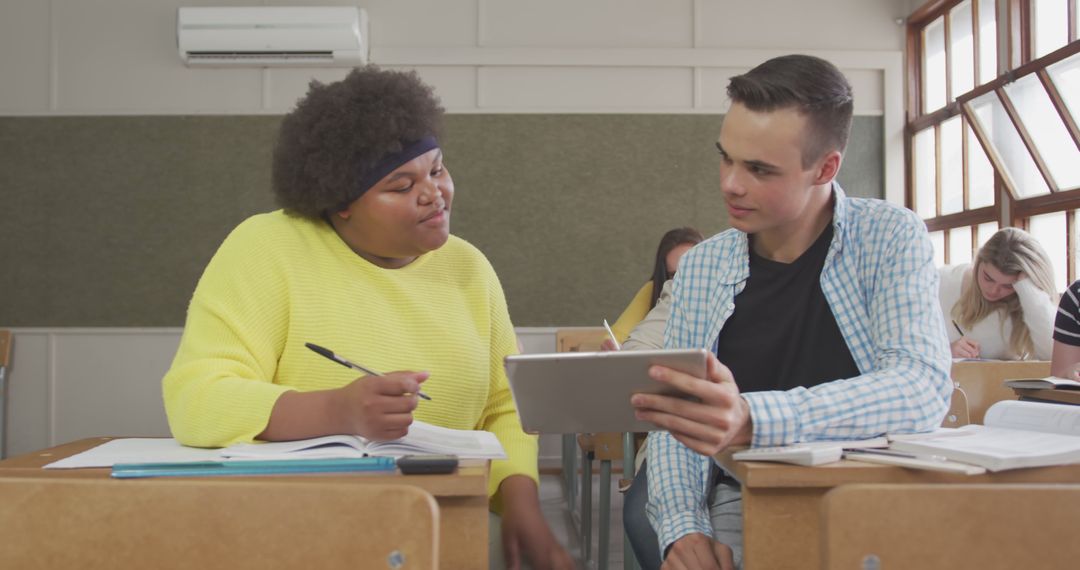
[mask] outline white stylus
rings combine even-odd
[[[605,318],[603,324],[610,338],[614,344],[616,350],[621,350],[621,346],[615,335],[612,330]]]

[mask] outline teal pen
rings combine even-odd
[[[313,343],[305,343],[305,346],[314,352],[328,359],[338,363],[343,366],[357,370],[373,376],[382,376],[384,375],[374,370],[353,362],[338,355],[330,350]],[[416,395],[425,400],[432,401],[429,396],[418,390]]]

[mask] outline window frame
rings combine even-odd
[[[1037,59],[1031,59],[1034,48],[1032,9],[1033,0],[930,0],[908,18],[906,45],[907,85],[905,139],[905,203],[917,212],[916,171],[914,144],[916,134],[934,128],[935,154],[934,216],[924,218],[929,232],[943,231],[945,261],[950,261],[950,229],[971,227],[973,251],[977,246],[979,224],[995,222],[1001,227],[1015,226],[1027,229],[1029,217],[1061,211],[1066,212],[1067,283],[1080,278],[1077,274],[1077,227],[1075,210],[1080,210],[1080,187],[1059,188],[1004,86],[1034,73],[1073,141],[1080,149],[1080,129],[1047,71],[1049,66],[1080,53],[1076,22],[1077,0],[1067,0],[1068,44]],[[1004,175],[1004,163],[976,118],[970,102],[990,92],[995,94],[1051,193],[1021,198]],[[961,151],[962,211],[941,215],[942,196],[941,125],[958,115],[961,121]],[[944,106],[926,113],[922,112],[924,72],[923,31],[940,19],[944,29],[946,102]],[[954,61],[950,11],[965,1],[970,1],[972,27],[974,88],[961,94],[952,93]],[[968,153],[971,144],[979,145],[993,168],[993,205],[970,209]],[[995,8],[997,67],[998,75],[988,80],[982,76],[980,33],[980,12],[989,5]]]

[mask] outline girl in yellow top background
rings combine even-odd
[[[665,282],[673,278],[678,266],[679,259],[692,247],[705,239],[699,231],[691,227],[681,227],[666,232],[658,245],[651,277],[639,290],[611,328],[620,343],[624,342],[629,336],[632,329],[643,320],[650,310],[656,305]]]
[[[449,428],[490,430],[502,442],[509,459],[492,463],[489,494],[501,511],[501,541],[494,554],[505,553],[507,566],[516,567],[524,557],[536,568],[572,568],[572,558],[556,541],[540,511],[537,484],[537,441],[522,431],[503,369],[503,357],[516,351],[516,341],[500,283],[484,255],[448,231],[455,189],[437,142],[443,111],[432,91],[413,73],[386,71],[370,66],[354,70],[342,81],[325,85],[315,82],[295,110],[283,118],[273,159],[273,190],[283,210],[254,216],[238,226],[226,239],[205,270],[193,296],[178,354],[163,381],[165,406],[173,436],[186,445],[214,447],[255,440],[292,440],[346,432],[381,441],[404,436],[414,418]],[[321,345],[378,370],[394,370],[382,376],[359,376],[304,348],[306,341]],[[432,401],[416,399],[421,385]]]

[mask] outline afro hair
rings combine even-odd
[[[432,89],[421,81],[415,72],[382,70],[373,64],[352,70],[342,81],[326,84],[312,80],[307,94],[282,121],[273,155],[272,184],[277,203],[287,211],[307,218],[318,219],[343,207],[361,196],[366,189],[359,186],[366,175],[375,169],[383,157],[401,151],[403,147],[426,136],[438,136],[444,111]]]

